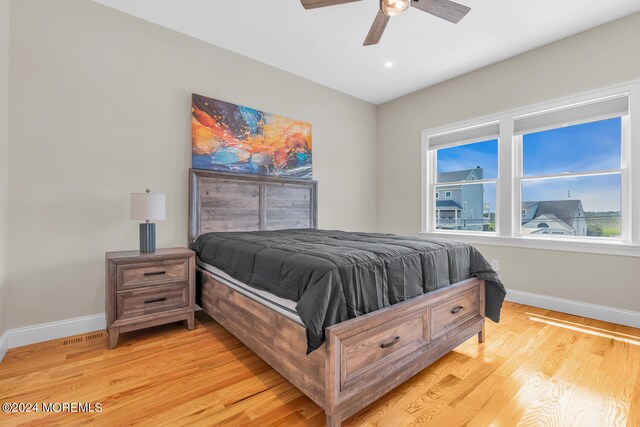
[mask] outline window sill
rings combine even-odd
[[[554,250],[558,251],[588,253],[627,256],[640,257],[640,246],[631,244],[618,240],[607,242],[591,239],[579,240],[581,241],[559,238],[511,237],[498,236],[493,233],[454,232],[456,233],[434,231],[436,232],[420,232],[421,236],[457,240],[472,244],[476,244],[498,246],[517,247],[531,249]]]

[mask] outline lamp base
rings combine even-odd
[[[156,231],[154,223],[140,223],[140,252],[148,253],[156,251]]]

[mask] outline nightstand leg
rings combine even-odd
[[[195,318],[194,313],[190,313],[192,314],[189,314],[186,320],[186,325],[188,330],[193,330],[195,327]]]
[[[112,349],[116,348],[119,336],[119,329],[117,328],[109,328],[109,348]]]

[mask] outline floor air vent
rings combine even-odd
[[[63,342],[63,346],[66,346],[76,344],[83,342],[90,341],[103,338],[104,337],[104,333],[103,332],[99,332],[99,333],[90,334],[83,337],[79,337],[71,339],[65,340]]]
[[[100,332],[101,333],[97,333],[85,336],[84,340],[87,341],[103,338],[104,337],[104,333]]]
[[[83,338],[81,337],[77,338],[63,341],[63,346],[66,346],[79,343],[83,341]]]

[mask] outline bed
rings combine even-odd
[[[504,291],[494,272],[480,261],[481,267],[473,276],[442,285],[423,294],[406,296],[406,289],[371,309],[372,299],[361,301],[345,293],[348,314],[322,310],[322,315],[308,314],[299,307],[304,295],[302,290],[297,303],[282,297],[293,291],[274,285],[269,287],[270,275],[263,275],[263,283],[248,287],[250,274],[243,281],[241,271],[233,271],[233,263],[243,258],[243,250],[253,254],[271,252],[271,259],[278,259],[277,254],[288,249],[318,258],[321,245],[335,244],[358,253],[364,252],[357,245],[365,244],[380,247],[404,248],[408,243],[395,242],[393,235],[346,234],[336,231],[317,231],[317,183],[313,181],[242,175],[191,169],[190,187],[189,242],[202,257],[198,262],[198,300],[201,307],[218,322],[322,408],[326,412],[327,426],[339,426],[341,422],[405,381],[474,335],[483,343],[485,316],[488,306],[497,322]],[[410,242],[410,247],[426,245],[425,252],[448,244],[417,239]],[[226,248],[223,257],[214,256],[202,249],[214,245],[204,240],[213,240],[217,248]],[[362,303],[372,311],[363,313]],[[455,246],[452,253],[463,246]]]

